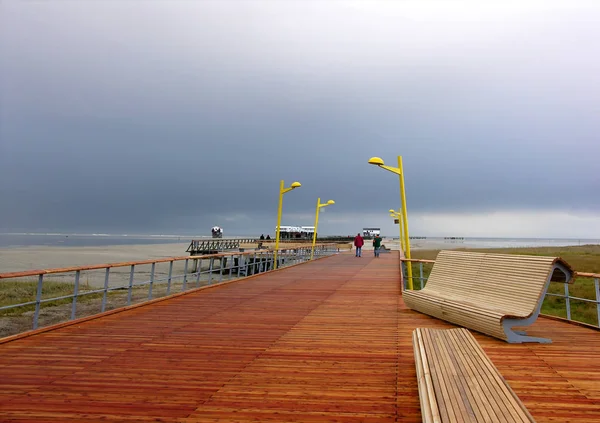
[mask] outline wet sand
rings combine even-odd
[[[186,250],[189,243],[133,245],[124,245],[89,247],[68,247],[40,246],[9,248],[0,248],[0,273],[41,269],[57,268],[71,266],[81,266],[98,264],[146,260],[156,258],[183,256],[187,255]]]

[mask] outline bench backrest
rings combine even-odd
[[[559,258],[553,257],[497,254],[454,251],[441,251],[437,257],[424,291],[486,307],[495,308],[512,315],[526,317],[533,313],[544,292],[545,286],[550,276],[556,281],[571,282],[573,273],[568,264]],[[557,267],[562,270],[554,272]]]

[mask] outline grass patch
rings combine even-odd
[[[30,302],[36,300],[37,286],[37,281],[9,281],[0,281],[0,307],[10,305]],[[72,295],[75,287],[72,283],[45,281],[43,283],[42,299],[53,298],[70,295]],[[4,310],[0,310],[0,316],[17,316],[35,309],[35,304]],[[72,297],[44,303],[44,306],[56,306],[72,302]],[[78,298],[78,301],[91,301],[101,297],[101,294],[90,294]]]
[[[461,251],[485,252],[494,253],[562,257],[575,271],[591,273],[600,273],[600,245],[585,245],[583,246],[551,247],[519,248],[489,249],[457,249]],[[570,303],[571,311],[571,318],[578,321],[599,326],[596,304],[571,299]],[[594,281],[590,278],[576,278],[573,284],[569,285],[569,292],[571,296],[588,299],[596,300]],[[563,298],[547,296],[542,306],[542,313],[566,318],[566,302]],[[420,259],[435,260],[440,250],[416,250],[410,253],[413,259]],[[420,268],[419,263],[413,263],[412,268],[414,284],[414,288],[419,289],[420,285],[419,276]],[[564,284],[556,283],[551,283],[548,292],[551,293],[564,294]],[[423,278],[428,278],[432,268],[432,264],[423,264]]]

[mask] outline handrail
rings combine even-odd
[[[435,260],[419,259],[413,259],[401,258],[400,260],[404,262],[408,262],[425,263],[435,263]]]
[[[165,258],[153,259],[140,261],[126,262],[109,263],[93,265],[79,266],[60,268],[42,269],[17,272],[0,273],[0,279],[14,278],[32,276],[36,276],[44,274],[50,274],[65,273],[77,271],[95,270],[109,268],[113,268],[142,265],[146,264],[159,263],[174,261],[179,261],[187,259],[194,259],[216,257],[233,254],[234,253],[218,253],[214,254],[197,256],[184,256]],[[249,253],[236,253],[239,255],[251,254]]]
[[[576,270],[574,277],[583,277],[596,278],[600,278],[600,274],[596,273],[577,272]]]

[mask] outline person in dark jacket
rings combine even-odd
[[[373,238],[374,255],[375,257],[379,257],[382,239],[380,236],[381,235],[376,235],[374,239]]]
[[[362,253],[362,247],[364,244],[364,240],[360,234],[361,233],[358,233],[354,240],[354,245],[356,248],[356,257],[361,257]]]

